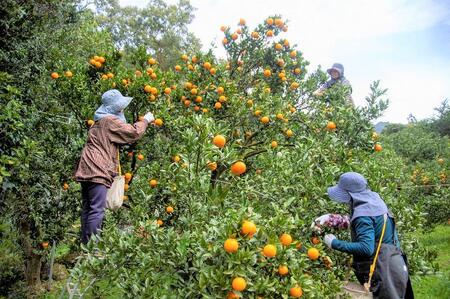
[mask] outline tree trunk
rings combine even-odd
[[[40,278],[42,262],[42,257],[43,256],[32,253],[31,256],[26,256],[25,267],[25,274],[26,282],[28,286],[33,287],[39,285],[41,282]]]

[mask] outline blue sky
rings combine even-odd
[[[217,55],[225,55],[220,43],[224,35],[219,29],[222,24],[235,28],[240,17],[246,19],[249,26],[255,26],[270,15],[281,14],[283,18],[289,20],[289,31],[284,35],[292,44],[296,43],[306,59],[312,63],[307,70],[312,71],[320,65],[325,69],[334,62],[344,63],[346,75],[353,87],[353,94],[356,104],[361,106],[365,104],[364,97],[368,94],[370,82],[380,79],[382,87],[388,88],[389,108],[380,120],[405,123],[410,112],[419,119],[432,116],[435,108],[446,98],[450,98],[450,1],[444,0],[280,0],[191,0],[192,5],[196,7],[195,18],[189,28],[202,42],[206,51],[212,43],[218,44]],[[120,0],[121,5],[130,5],[145,6],[149,0]],[[176,3],[176,0],[167,0],[168,3]]]

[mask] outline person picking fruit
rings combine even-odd
[[[123,111],[130,103],[133,98],[123,96],[118,90],[114,89],[105,92],[102,96],[102,104],[96,111],[94,117],[95,123],[90,127],[86,144],[83,149],[74,176],[76,181],[81,182],[82,202],[81,225],[81,242],[85,244],[89,241],[90,237],[98,231],[101,227],[105,211],[107,190],[110,188],[114,178],[117,174],[118,158],[119,145],[133,143],[140,139],[144,134],[149,123],[154,122],[154,116],[150,111],[144,116],[142,121],[138,121],[133,125],[127,123]]]
[[[358,281],[373,293],[374,298],[414,298],[408,271],[406,257],[401,250],[395,226],[395,222],[392,214],[379,194],[370,190],[367,181],[361,174],[354,172],[348,172],[341,175],[336,186],[328,188],[327,193],[332,200],[349,205],[351,211],[350,216],[351,242],[337,239],[334,234],[325,234],[324,243],[330,248],[353,255],[353,268]],[[318,232],[323,225],[331,227],[343,228],[349,225],[345,216],[327,214],[317,218],[311,226]]]
[[[350,82],[345,78],[344,73],[344,68],[342,64],[338,63],[334,63],[332,67],[327,70],[327,73],[330,75],[331,79],[321,86],[315,91],[313,92],[313,96],[322,96],[325,90],[329,89],[330,88],[336,84],[339,84],[345,87],[346,87],[347,96],[346,97],[349,103],[354,107],[354,103],[351,95],[352,91],[352,88]]]

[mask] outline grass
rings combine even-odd
[[[439,225],[434,230],[429,233],[425,233],[417,234],[417,236],[421,242],[430,248],[434,248],[438,253],[437,261],[440,269],[438,273],[433,275],[417,276],[413,277],[413,287],[415,295],[415,298],[422,299],[443,299],[450,298],[450,225]]]

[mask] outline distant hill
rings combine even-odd
[[[379,123],[375,124],[375,130],[377,133],[381,133],[382,131],[386,126],[387,124],[388,126],[389,122],[377,122]]]

